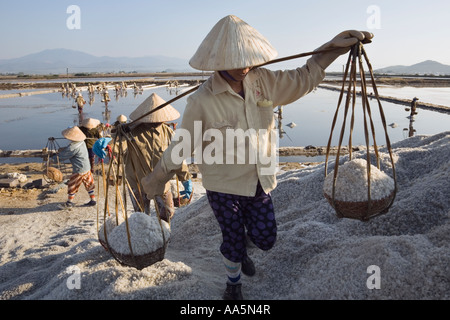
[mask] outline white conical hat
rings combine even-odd
[[[82,126],[88,129],[92,129],[97,127],[101,123],[100,120],[92,118],[88,118],[84,120],[81,125]]]
[[[127,118],[126,116],[122,114],[123,115],[119,115],[116,120],[121,123],[126,123],[128,119]]]
[[[249,67],[260,65],[273,59],[277,56],[277,52],[265,37],[261,35],[258,31],[236,16],[230,15],[222,19],[216,24],[203,41],[192,58],[189,63],[195,69],[206,71],[215,71],[239,69]]]
[[[82,132],[78,126],[73,126],[75,127],[71,127],[64,130],[62,132],[63,137],[69,140],[77,142],[84,141],[86,138],[85,134]]]
[[[134,120],[139,119],[137,123],[156,123],[167,122],[175,120],[180,117],[180,113],[169,104],[161,109],[146,116],[140,119],[139,118],[145,114],[165,103],[167,103],[161,97],[154,93],[152,93],[149,97],[136,108],[130,115],[130,119],[134,121]]]

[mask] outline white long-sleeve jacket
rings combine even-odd
[[[206,190],[254,197],[258,180],[267,194],[276,187],[276,172],[277,160],[276,153],[278,138],[274,125],[274,107],[292,103],[313,90],[325,77],[325,71],[311,57],[304,66],[293,70],[273,71],[263,68],[257,68],[249,72],[243,82],[245,98],[234,92],[217,71],[193,94],[188,99],[181,126],[177,131],[174,141],[163,154],[160,165],[163,175],[167,175],[180,167],[181,158],[190,158],[194,153],[194,162],[197,163],[202,174],[202,181]]]

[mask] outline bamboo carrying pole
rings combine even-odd
[[[254,67],[252,68],[257,68],[272,64],[286,61],[291,60],[322,53],[328,53],[336,50],[340,50],[343,48],[333,48],[329,49],[312,51],[295,55],[289,56],[282,58],[272,60],[260,65]],[[153,113],[182,98],[183,97],[188,95],[196,91],[201,85],[199,85],[183,93],[163,104],[134,120],[129,123],[125,124],[121,124],[122,126],[127,127],[139,120]],[[363,43],[370,43],[370,40],[367,40]]]
[[[124,213],[125,221],[127,229],[127,237],[132,259],[132,266],[136,266],[136,257],[132,249],[131,238],[128,224],[126,198],[126,193],[127,185],[131,193],[132,191],[127,183],[125,175],[125,170],[124,157],[122,149],[122,143],[124,140],[131,142],[130,147],[134,147],[133,138],[130,134],[130,125],[141,119],[190,94],[196,91],[201,86],[199,85],[191,89],[152,110],[129,123],[125,124],[119,124],[117,128],[117,133],[113,145],[119,144],[119,149],[116,162],[114,151],[111,160],[108,175],[113,171],[116,183],[116,197],[119,194],[122,209]],[[266,65],[326,52],[330,52],[338,48],[318,51],[314,51],[287,57],[270,61],[257,67],[261,67]],[[346,69],[341,94],[339,98],[338,109],[343,97],[343,93],[351,57],[356,58],[356,48],[358,48],[358,57],[361,57],[361,52],[364,52],[361,43],[352,47]],[[353,93],[355,93],[356,71],[355,63],[352,63],[351,80],[349,86],[349,93],[350,93],[353,85]],[[108,243],[106,227],[104,229],[104,234],[106,242],[106,246],[117,261],[122,264],[130,264],[121,259],[118,255],[113,253]],[[167,243],[165,243],[163,248],[154,254],[159,256],[154,258],[153,263],[161,260],[164,256],[165,250]],[[119,181],[118,176],[119,168],[122,170],[123,178],[122,184],[123,198],[120,195],[118,188]],[[157,217],[160,224],[162,234],[164,241],[166,241],[156,200],[154,199]],[[337,173],[337,165],[340,152],[343,132],[342,131],[338,149],[335,170],[335,176]],[[105,195],[104,221],[106,222],[108,195],[107,191]],[[331,133],[329,142],[327,148],[327,161],[330,150]],[[346,114],[347,114],[350,96],[348,93],[346,107]],[[385,129],[389,150],[392,158],[391,150],[389,140]],[[351,157],[352,148],[350,140],[348,149]],[[332,126],[334,129],[337,115],[337,110]],[[364,73],[362,70],[362,63],[360,63],[361,72],[361,76],[364,77]],[[364,96],[363,103],[368,102],[367,95]],[[372,71],[370,67],[373,85],[375,85]],[[368,160],[369,162],[369,146],[367,143]],[[365,125],[366,138],[368,137],[367,128]],[[116,201],[116,214],[117,216],[118,206]],[[380,114],[382,111],[381,104],[379,104]],[[386,128],[383,114],[383,124],[386,130]],[[109,179],[106,185],[107,190],[109,186]],[[333,187],[333,204],[334,202],[334,185]],[[355,100],[355,94],[353,94],[353,103]],[[378,93],[375,89],[376,95],[378,99]],[[352,129],[354,120],[352,117]],[[116,164],[117,170],[113,169]],[[374,125],[371,123],[372,131]],[[369,200],[370,198],[370,187],[369,189]],[[369,174],[368,172],[370,182],[370,171]],[[364,51],[366,61],[367,58]],[[363,83],[365,91],[365,83]],[[371,116],[369,110],[369,118]]]

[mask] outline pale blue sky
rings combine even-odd
[[[155,55],[162,55],[182,58],[188,60],[195,52],[199,44],[217,21],[229,14],[234,14],[250,24],[267,37],[282,57],[313,50],[333,37],[341,31],[349,29],[369,30],[375,34],[373,43],[365,47],[374,68],[400,64],[409,65],[430,59],[450,65],[450,48],[448,32],[450,28],[450,1],[432,0],[389,1],[385,0],[300,1],[288,0],[192,0],[188,1],[174,0],[109,0],[44,0],[30,1],[18,0],[10,1],[0,0],[0,37],[2,42],[0,59],[15,58],[47,49],[62,48],[79,50],[98,56],[126,56],[135,57]],[[70,15],[66,12],[69,5],[78,5],[81,10],[80,30],[68,30],[66,22]],[[330,68],[340,70],[345,59],[341,58]],[[374,5],[379,9],[379,16],[375,11],[367,12],[368,8]],[[299,61],[289,62],[286,67],[295,66]]]

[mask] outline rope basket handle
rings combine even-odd
[[[140,207],[144,213],[144,206],[135,195],[125,175],[125,163],[126,161],[122,145],[123,141],[127,141],[127,147],[134,148],[142,155],[142,151],[133,143],[134,139],[123,126],[119,126],[115,137],[113,143],[114,146],[118,145],[118,153],[113,151],[110,157],[110,162],[107,175],[109,178],[113,174],[115,190],[116,200],[115,215],[116,213],[116,227],[119,223],[118,219],[119,207],[123,214],[126,227],[128,245],[130,252],[130,256],[132,260],[131,264],[126,262],[111,249],[108,239],[107,228],[104,228],[104,237],[108,251],[109,251],[116,261],[122,265],[126,265],[135,267],[142,265],[137,260],[137,255],[133,252],[131,234],[128,220],[127,205],[126,201],[127,197],[126,190],[129,190],[130,196],[134,198],[139,207]],[[159,209],[155,198],[153,199],[155,206],[156,214],[162,235],[163,243],[163,249],[167,245],[167,241],[161,219]],[[108,206],[109,196],[109,191],[110,180],[104,178],[104,182],[106,179],[105,193],[104,222],[105,224],[107,215],[110,215]],[[135,163],[132,162],[132,166],[135,176],[136,174]],[[122,184],[122,188],[123,194],[120,193],[119,184]],[[144,161],[140,161],[141,167],[147,162]],[[147,164],[147,170],[143,167],[144,171],[149,171],[150,169]],[[120,169],[121,169],[123,177],[118,174]]]
[[[327,145],[325,164],[325,178],[328,173],[328,163],[330,152],[332,138],[340,108],[343,98],[346,92],[346,97],[343,120],[339,137],[338,149],[334,166],[333,187],[332,185],[331,203],[339,218],[345,215],[336,207],[335,191],[339,165],[339,158],[350,104],[352,112],[350,121],[349,142],[348,146],[349,154],[349,160],[352,161],[352,140],[354,125],[355,115],[357,76],[357,70],[359,66],[359,72],[361,91],[361,97],[364,125],[364,136],[366,144],[367,182],[368,181],[367,195],[368,203],[367,210],[362,219],[363,221],[367,221],[371,210],[372,201],[371,194],[371,167],[369,137],[369,121],[377,168],[380,169],[380,157],[376,140],[374,127],[367,89],[366,75],[364,68],[363,60],[367,63],[371,81],[371,85],[374,91],[378,106],[383,128],[385,134],[386,146],[389,153],[394,183],[394,187],[392,199],[385,210],[371,216],[374,217],[384,213],[390,208],[394,201],[397,190],[397,182],[392,149],[387,130],[385,117],[376,85],[372,67],[363,46],[361,42],[351,47],[344,73],[341,90],[335,114],[332,121],[331,130]],[[348,84],[347,90],[344,88]]]

